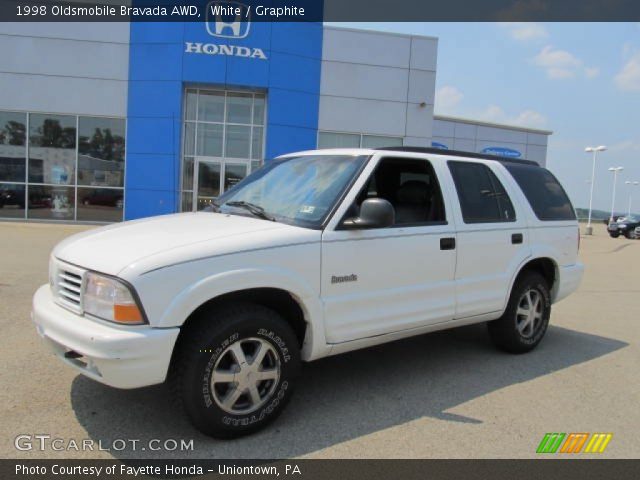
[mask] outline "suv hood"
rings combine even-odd
[[[125,222],[87,231],[70,237],[56,246],[52,255],[61,260],[85,268],[112,275],[119,275],[125,268],[134,266],[152,269],[174,262],[246,249],[247,244],[258,246],[270,246],[291,242],[292,237],[306,238],[305,232],[314,232],[306,229],[244,216],[212,213],[181,213]]]

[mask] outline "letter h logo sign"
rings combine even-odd
[[[216,0],[209,3],[206,10],[206,27],[209,34],[215,37],[234,39],[239,39],[247,37],[250,29],[250,10],[248,6],[235,0]]]

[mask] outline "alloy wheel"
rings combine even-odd
[[[278,355],[273,347],[268,341],[257,338],[245,338],[237,341],[227,347],[219,357],[212,372],[210,382],[212,394],[218,406],[227,413],[238,415],[252,412],[263,406],[271,397],[278,383],[280,375],[280,363]]]
[[[541,294],[538,290],[532,289],[528,289],[522,296],[518,304],[516,312],[516,327],[518,331],[523,337],[528,338],[533,336],[542,321],[544,305],[543,299]]]

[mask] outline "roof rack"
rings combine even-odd
[[[430,147],[404,146],[400,146],[396,147],[379,147],[374,150],[419,153],[423,153],[443,155],[448,155],[491,160],[497,161],[503,163],[525,164],[529,165],[540,166],[539,163],[531,160],[522,159],[518,159],[494,155],[480,153],[452,150],[448,150]]]

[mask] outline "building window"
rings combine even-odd
[[[403,139],[400,137],[390,137],[374,135],[363,135],[361,145],[364,148],[373,148],[392,147],[403,146]]]
[[[25,113],[7,112],[0,112],[0,181],[4,181],[24,183],[26,175],[26,127],[27,121]]]
[[[252,171],[260,167],[263,162],[264,131],[266,108],[266,97],[264,93],[190,88],[185,91],[184,110],[181,211],[202,210],[218,196],[241,180]]]
[[[0,217],[74,221],[114,222],[123,220],[125,143],[125,119],[112,118],[32,113],[0,112]]]
[[[376,135],[359,134],[330,132],[318,132],[318,149],[333,148],[377,148],[393,146],[400,146],[404,143],[402,137],[395,137]]]
[[[331,132],[319,132],[318,137],[318,149],[335,148],[360,148],[360,134],[335,133]]]

